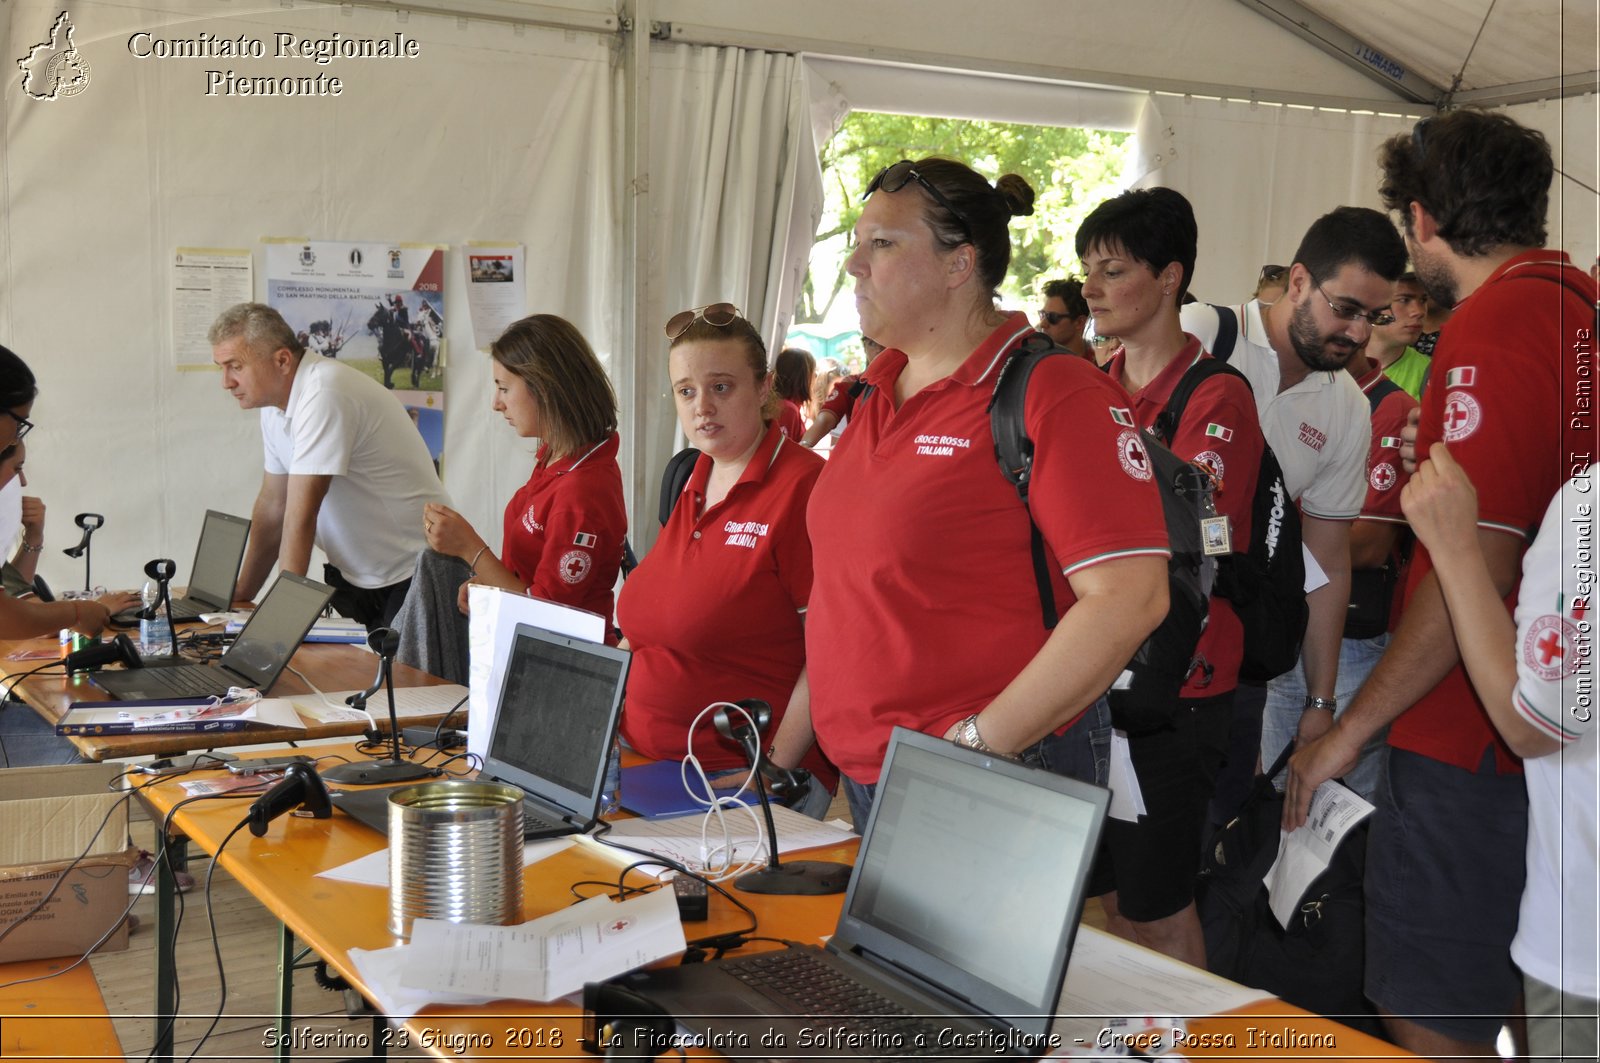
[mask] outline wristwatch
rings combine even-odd
[[[1337,703],[1337,698],[1308,697],[1305,700],[1304,706],[1302,711],[1321,710],[1332,712],[1336,711]]]
[[[962,720],[958,723],[954,740],[956,744],[983,752],[992,753],[996,751],[984,741],[977,727],[977,714],[972,714]]]

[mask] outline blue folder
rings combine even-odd
[[[677,761],[659,761],[622,769],[620,802],[624,808],[648,819],[672,818],[705,811],[706,805],[695,801],[683,784],[681,764]],[[730,796],[747,773],[746,768],[710,773],[717,796]],[[690,781],[703,800],[708,800],[697,777],[690,772]],[[756,797],[752,789],[739,799],[744,805],[756,804]]]

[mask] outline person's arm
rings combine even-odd
[[[783,715],[782,720],[771,741],[769,762],[780,768],[791,770],[799,767],[802,760],[812,747],[814,738],[809,709],[809,687],[807,670],[802,668]]]
[[[92,600],[61,600],[53,602],[15,599],[0,592],[0,639],[23,639],[50,636],[64,627],[89,635],[97,635],[103,630],[112,614],[130,609],[139,604],[139,596],[126,592],[117,592]]]
[[[1014,754],[1069,723],[1110,687],[1148,635],[1160,624],[1168,609],[1167,559],[1157,556],[1135,556],[1114,559],[1074,571],[1067,579],[1076,599],[1033,659],[977,717],[977,727],[985,743],[1000,753]],[[955,726],[945,736],[954,738]]]
[[[239,601],[253,601],[277,562],[282,535],[288,483],[287,474],[265,473],[252,510],[252,521],[245,554],[238,577],[235,595]]]
[[[43,546],[46,507],[40,498],[33,496],[23,496],[21,500],[21,518],[23,538],[12,560],[13,565],[23,579],[30,583],[35,579],[39,559]]]
[[[800,441],[802,445],[809,448],[813,447],[837,425],[839,419],[836,414],[824,408],[818,411],[817,416]]]
[[[436,503],[427,503],[424,509],[424,532],[428,547],[444,555],[457,558],[469,565],[472,582],[524,593],[528,588],[488,547],[486,542],[463,516],[449,507]]]
[[[1356,570],[1377,569],[1383,567],[1393,550],[1402,526],[1388,521],[1358,519],[1350,529],[1350,541],[1351,569]]]
[[[1337,671],[1350,594],[1351,548],[1351,522],[1318,518],[1307,515],[1302,520],[1302,541],[1328,579],[1328,583],[1307,596],[1308,618],[1301,659],[1305,677],[1307,696],[1333,699],[1336,695]],[[1312,710],[1302,714],[1297,734],[1297,743],[1303,744],[1323,734],[1332,723],[1333,713],[1326,710]]]
[[[1315,742],[1297,750],[1290,761],[1283,827],[1293,829],[1304,822],[1314,788],[1354,766],[1363,745],[1374,734],[1400,716],[1438,684],[1460,660],[1450,617],[1434,571],[1423,576],[1407,603],[1393,639],[1349,707],[1328,732]],[[1476,536],[1497,595],[1503,599],[1515,583],[1523,540],[1509,533],[1479,527]]]
[[[332,476],[323,474],[291,474],[287,477],[285,509],[282,524],[283,534],[279,549],[279,564],[281,571],[305,576],[309,567],[320,507],[331,485]]]
[[[1402,504],[1416,534],[1429,550],[1465,668],[1496,729],[1519,757],[1539,757],[1563,748],[1561,742],[1528,722],[1514,707],[1513,695],[1518,679],[1516,656],[1517,631],[1491,576],[1476,530],[1478,511],[1476,491],[1460,465],[1452,458],[1444,444],[1436,444],[1402,493]]]

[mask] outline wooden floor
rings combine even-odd
[[[177,950],[182,1014],[175,1027],[175,1048],[180,1060],[197,1051],[196,1059],[238,1060],[271,1058],[274,1054],[268,1035],[276,1016],[278,925],[271,915],[219,866],[209,891],[228,991],[221,1019],[207,1037],[206,1033],[218,1013],[219,977],[206,910],[206,876],[212,862],[196,851],[189,866],[197,885],[186,897]],[[157,1031],[154,1019],[154,897],[141,897],[132,911],[142,922],[130,936],[127,951],[99,954],[90,960],[128,1060],[143,1060],[154,1044]],[[352,1044],[372,1031],[370,1017],[347,1018],[344,994],[326,991],[316,985],[311,970],[296,971],[294,991],[297,1030],[312,1033],[347,1033]],[[294,1053],[300,1058],[338,1059],[357,1054],[325,1049],[305,1049]],[[133,824],[136,843],[154,849],[150,823]],[[1105,922],[1096,900],[1085,911],[1085,922],[1102,928]],[[830,810],[829,818],[850,819],[842,795]]]

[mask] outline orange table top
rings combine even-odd
[[[43,960],[21,961],[0,965],[0,1060],[123,1059],[123,1050],[109,1017],[97,982],[88,962],[59,974],[73,962],[73,957]]]

